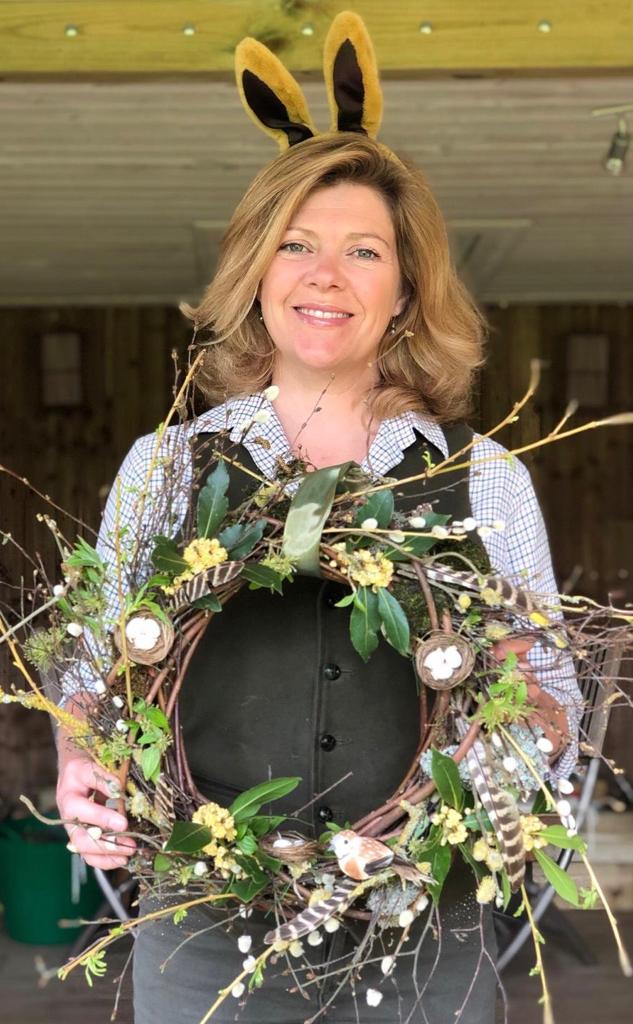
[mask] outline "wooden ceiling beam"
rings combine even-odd
[[[633,70],[633,0],[424,0],[356,0],[321,2],[314,0],[62,0],[0,0],[0,77],[97,78],[176,75],[230,78],[235,44],[246,35],[254,35],[272,48],[294,72],[320,72],[322,43],[330,21],[337,11],[352,8],[364,17],[373,39],[384,76],[416,76],[436,74],[609,74]]]

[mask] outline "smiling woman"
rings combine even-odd
[[[377,420],[411,410],[428,412],[443,422],[457,421],[469,413],[474,372],[482,363],[484,319],[458,277],[452,263],[444,219],[422,172],[374,140],[351,131],[314,137],[288,149],[257,175],[235,211],[224,238],[216,274],[197,308],[183,304],[182,311],[194,322],[197,339],[209,345],[198,382],[211,403],[261,390],[271,383],[283,333],[302,330],[304,340],[319,313],[303,320],[298,310],[307,302],[351,314],[340,333],[365,357],[363,380],[366,384],[368,353],[373,352],[373,377],[366,404]],[[287,304],[285,330],[279,337],[279,297],[268,301],[269,282],[275,288],[292,287],[282,299]],[[321,350],[323,370],[335,368],[334,356]]]

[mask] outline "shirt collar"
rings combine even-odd
[[[291,458],[289,444],[272,403],[268,402],[262,392],[252,395],[237,397],[200,415],[195,422],[195,432],[229,429],[231,441],[240,442],[246,424],[259,414],[269,413],[265,423],[254,423],[243,442],[263,475],[272,478],[275,474],[277,456],[287,460]],[[386,419],[381,422],[367,457],[363,460],[362,468],[376,476],[384,476],[402,460],[405,450],[416,441],[416,435],[420,434],[439,449],[444,457],[448,457],[448,447],[443,430],[436,421],[416,411],[409,411]]]

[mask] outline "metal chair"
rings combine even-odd
[[[605,651],[604,647],[588,653],[588,657],[577,664],[577,676],[584,702],[584,710],[579,729],[581,744],[578,769],[574,773],[583,778],[575,814],[578,830],[582,829],[590,807],[597,779],[611,708],[610,699],[615,690],[624,651],[624,643],[614,645]],[[567,945],[583,962],[594,963],[595,958],[568,919],[553,903],[555,890],[549,883],[541,885],[528,878],[526,889],[531,902],[533,919],[565,940]],[[506,931],[517,924],[509,908],[507,912],[495,911],[494,915],[501,955],[497,958],[497,968],[500,972],[508,965],[531,935],[531,929],[528,921],[523,922],[509,942],[503,943],[504,924]],[[573,849],[562,849],[557,859],[558,864],[564,871],[570,866],[574,853]]]

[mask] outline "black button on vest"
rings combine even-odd
[[[415,675],[410,660],[401,656],[383,640],[366,664],[356,652],[349,638],[349,608],[331,608],[329,598],[339,599],[346,591],[331,582],[300,575],[284,584],[284,596],[243,587],[211,621],[191,661],[179,700],[180,719],[190,767],[197,786],[209,798],[227,806],[237,793],[272,777],[299,775],[303,781],[293,793],[263,809],[265,813],[286,813],[309,804],[290,825],[302,831],[320,831],[323,821],[353,822],[389,797],[398,786],[417,748],[419,737],[419,707]],[[431,480],[427,498],[423,481],[394,488],[396,509],[406,512],[428,499],[436,510],[462,520],[471,514],[467,475],[462,471],[443,474],[439,482]],[[444,460],[441,451],[419,438],[405,451],[403,459],[388,475],[403,479],[424,471],[424,453],[428,450],[435,464]],[[257,485],[250,476],[230,466],[229,507],[235,507]],[[204,481],[215,461],[209,454],[214,435],[199,435],[195,443],[196,480]],[[458,451],[472,439],[472,431],[463,424],[445,429],[449,451]],[[246,448],[239,446],[230,453],[248,469],[258,470]],[[328,791],[328,806],[312,802],[316,794]],[[340,677],[344,666],[344,685],[329,685]]]

